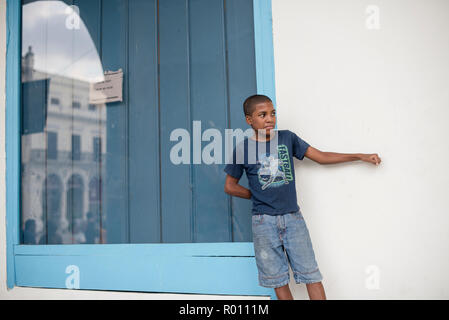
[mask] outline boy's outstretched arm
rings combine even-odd
[[[227,174],[225,183],[224,192],[230,195],[247,199],[251,199],[251,191],[243,186],[239,185],[239,179],[235,178],[228,174]]]
[[[329,152],[323,152],[313,147],[309,146],[305,154],[306,157],[320,164],[332,164],[351,161],[360,160],[372,163],[377,165],[381,163],[381,158],[376,154],[364,154],[360,153],[352,154],[341,153]]]

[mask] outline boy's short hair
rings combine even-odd
[[[256,94],[249,97],[244,101],[243,106],[245,117],[246,115],[251,116],[255,109],[255,105],[265,102],[272,102],[272,101],[268,96]]]

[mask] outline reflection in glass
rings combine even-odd
[[[99,191],[98,180],[103,174],[105,157],[99,156],[106,151],[96,140],[106,136],[105,122],[106,118],[105,105],[92,106],[89,102],[90,84],[104,80],[101,61],[95,44],[87,27],[81,19],[78,28],[68,28],[66,23],[68,16],[67,11],[68,5],[62,1],[24,1],[22,8],[23,19],[22,42],[22,193],[22,244],[37,244],[100,243],[106,241],[100,237],[100,214],[99,197],[91,201],[88,197],[88,188]],[[92,185],[87,185],[87,181],[92,181]]]
[[[250,200],[232,198],[224,193],[224,164],[196,165],[176,165],[170,161],[171,132],[178,128],[186,129],[192,138],[192,121],[201,121],[203,130],[216,129],[223,133],[232,124],[234,129],[246,125],[241,109],[241,102],[256,90],[252,0],[84,0],[44,1],[22,0],[22,34],[21,213],[21,244],[174,243],[252,241]],[[117,85],[108,87],[113,75]],[[203,141],[200,150],[208,143]]]

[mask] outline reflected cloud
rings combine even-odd
[[[88,82],[98,82],[104,80],[102,65],[101,60],[94,42],[84,21],[78,16],[80,21],[79,29],[73,28],[67,28],[66,22],[70,15],[77,15],[76,11],[71,10],[70,6],[61,1],[37,1],[23,5],[23,50],[22,55],[25,55],[29,46],[32,46],[35,56],[35,69],[43,73],[58,75]]]

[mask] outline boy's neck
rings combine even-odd
[[[250,139],[255,141],[262,142],[270,141],[273,139],[276,134],[276,131],[278,131],[273,129],[271,130],[270,131],[270,137],[267,139],[268,136],[262,135],[258,136],[258,134],[257,130],[254,130],[254,134]]]

